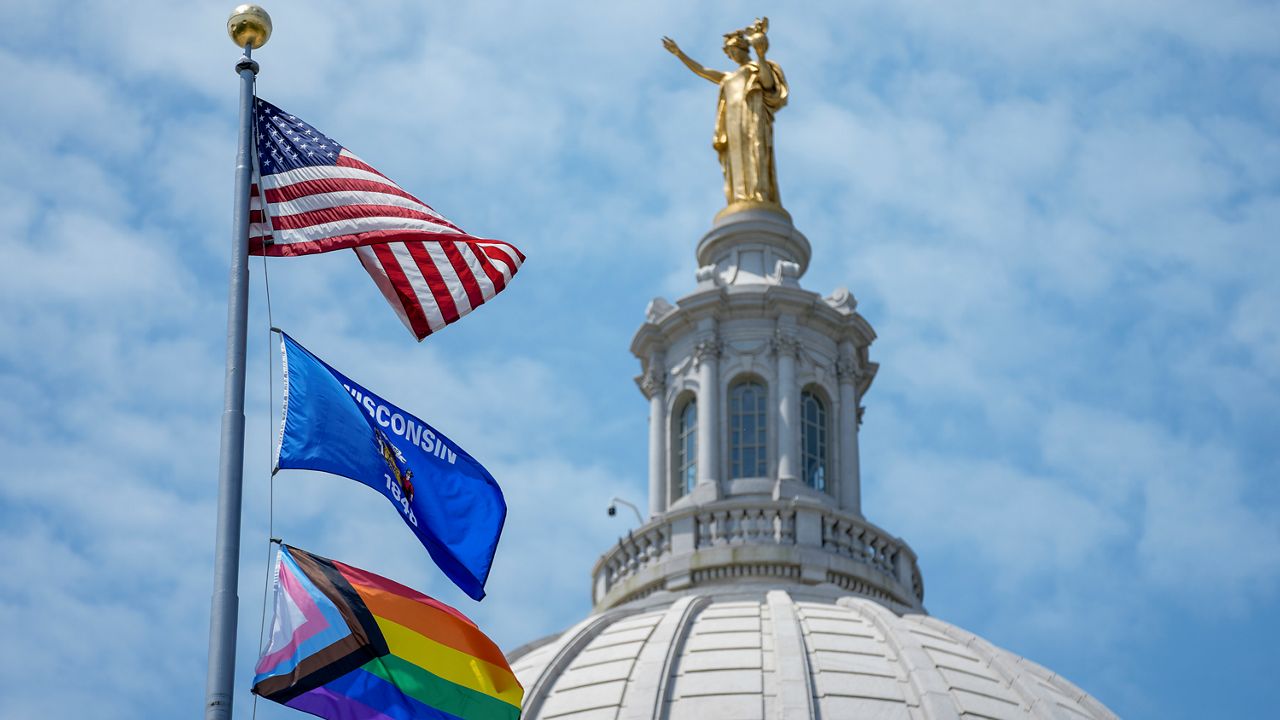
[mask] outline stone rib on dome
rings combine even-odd
[[[524,718],[591,720],[782,718],[1115,718],[1113,714],[1082,690],[1040,666],[926,614],[896,614],[872,600],[811,588],[738,587],[678,596],[665,593],[594,615],[562,634],[526,646],[510,654],[513,669],[526,689]]]

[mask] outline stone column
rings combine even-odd
[[[797,340],[782,329],[783,322],[780,318],[773,344],[777,359],[775,380],[777,391],[777,477],[781,480],[797,480],[798,457],[797,424],[799,413],[799,392],[796,386],[795,367],[798,344]]]
[[[719,497],[717,483],[719,476],[720,428],[718,420],[719,400],[719,360],[721,352],[721,342],[713,335],[697,344],[694,350],[694,358],[698,371],[697,420],[697,469],[699,490],[708,485],[712,488],[711,497]]]
[[[861,517],[858,430],[859,400],[857,390],[859,370],[853,343],[847,340],[840,343],[840,358],[837,362],[836,368],[839,385],[839,396],[836,417],[836,429],[839,434],[839,499],[841,508]]]
[[[665,360],[661,354],[655,352],[649,359],[648,367],[640,380],[641,389],[648,398],[650,403],[649,422],[649,507],[650,517],[655,517],[662,513],[669,505],[669,492],[667,452],[667,409],[665,387]]]

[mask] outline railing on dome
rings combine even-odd
[[[611,586],[623,577],[633,574],[643,567],[669,554],[671,549],[671,528],[669,524],[657,524],[649,527],[638,534],[629,533],[627,537],[621,539],[612,553],[613,557],[607,565],[607,582]]]
[[[700,512],[695,515],[696,539],[695,547],[710,547],[720,545],[750,544],[759,543],[795,544],[795,510],[787,507],[750,505],[745,507],[723,507]]]
[[[876,528],[854,518],[829,515],[822,517],[822,546],[839,554],[867,564],[889,574],[895,574],[894,560],[901,546],[900,540],[884,534]]]
[[[923,600],[923,585],[914,553],[904,542],[862,519],[814,502],[733,499],[669,512],[629,533],[599,559],[593,570],[593,601],[602,608],[642,597],[658,589],[672,589],[670,579],[684,577],[675,584],[686,587],[706,580],[763,575],[795,579],[812,584],[829,582],[873,596],[919,607]],[[745,547],[759,548],[755,557],[718,550]],[[832,563],[822,561],[831,554],[843,560]]]

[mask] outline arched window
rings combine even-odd
[[[766,446],[767,416],[767,393],[764,385],[755,381],[745,381],[734,385],[729,394],[730,442],[730,475],[732,479],[748,477],[762,477],[768,475]]]
[[[801,466],[804,482],[815,490],[826,491],[827,455],[827,412],[825,404],[818,394],[805,389],[801,396]]]
[[[695,398],[689,398],[684,404],[678,415],[675,430],[675,454],[675,470],[673,499],[689,494],[693,489],[697,481],[697,407]]]

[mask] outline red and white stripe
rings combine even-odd
[[[294,256],[352,248],[400,318],[419,340],[462,317],[503,290],[524,261],[524,254],[507,242],[472,237],[344,148],[336,166],[307,167],[266,176],[251,191],[250,252],[257,255]]]
[[[523,263],[524,255],[509,243],[483,240],[440,240],[427,242],[393,242],[359,246],[355,250],[365,268],[406,326],[419,340],[466,315],[504,289]]]

